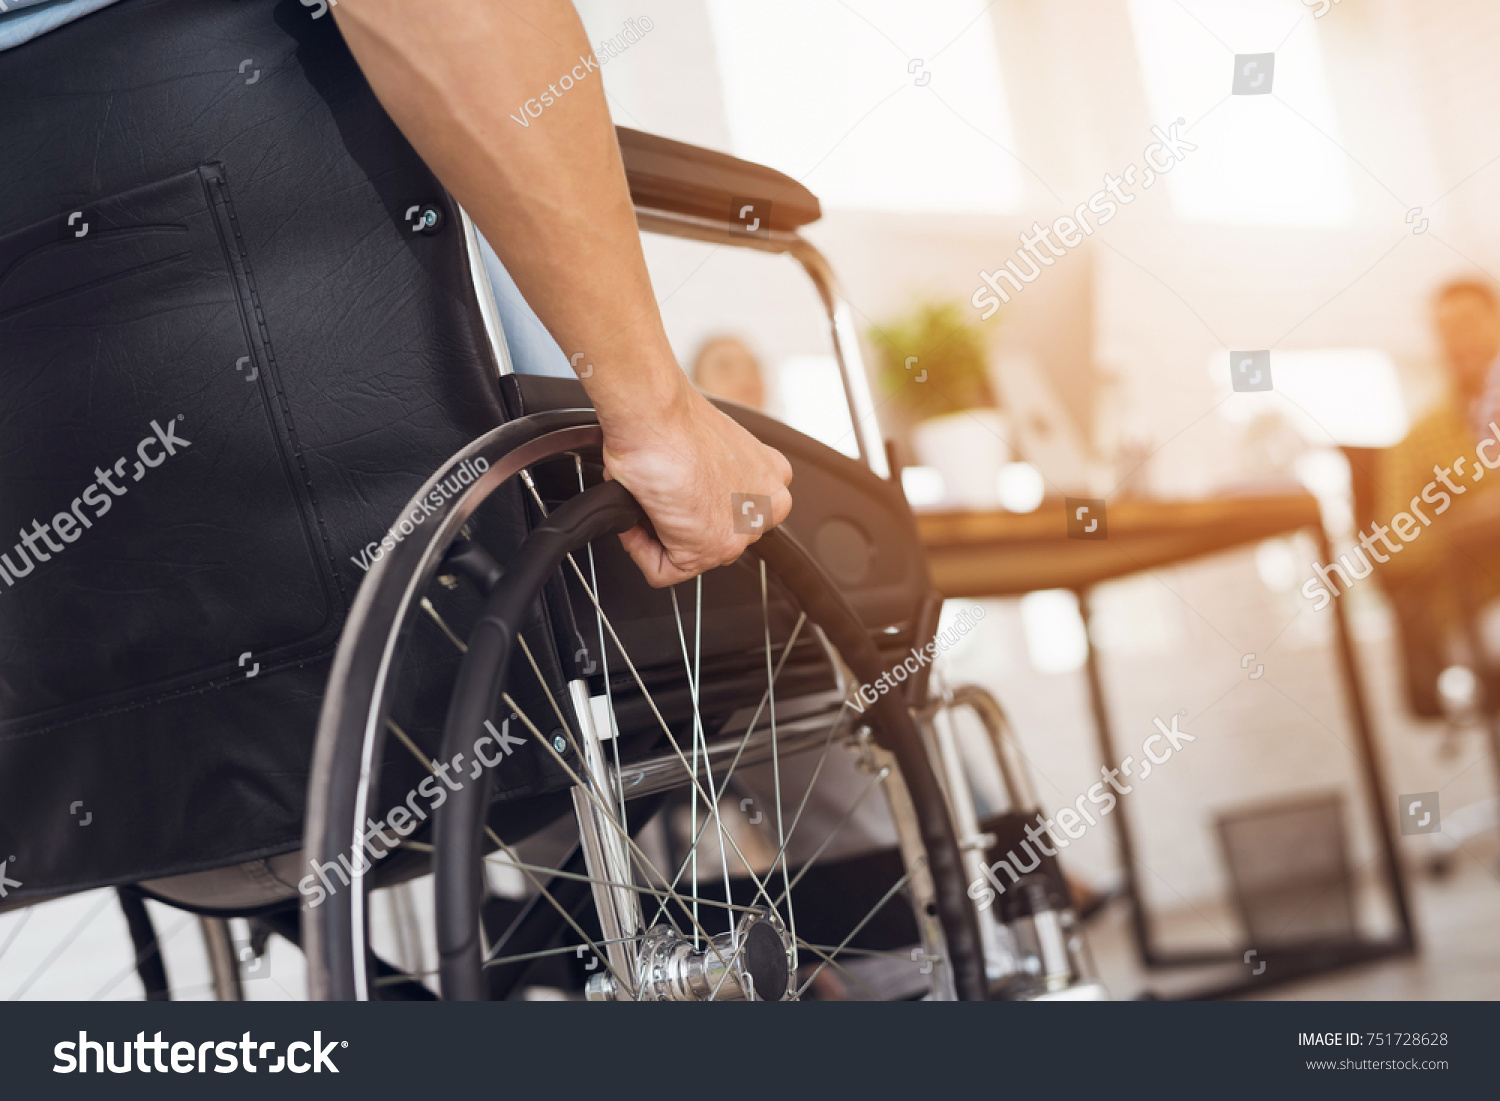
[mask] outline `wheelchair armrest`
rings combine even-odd
[[[740,228],[732,204],[752,200],[769,203],[767,228],[790,231],[818,220],[821,215],[819,200],[799,182],[777,171],[718,152],[623,127],[615,127],[633,201],[640,207],[703,218]]]

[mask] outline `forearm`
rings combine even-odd
[[[657,415],[682,400],[683,378],[667,342],[649,280],[598,69],[572,74],[593,57],[581,23],[569,0],[425,0],[416,19],[410,0],[342,0],[333,10],[347,42],[384,106],[425,160],[484,233],[534,310],[569,357],[581,352],[577,368],[594,367],[584,382],[607,429]],[[539,118],[528,117],[523,106],[568,73],[575,81]]]

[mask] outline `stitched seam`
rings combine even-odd
[[[222,166],[216,166],[220,175],[208,181],[218,188],[223,209],[228,219],[259,336],[295,459],[313,512],[335,586],[342,604],[341,612],[347,613],[350,602],[327,529],[326,521],[317,503],[317,498],[287,397],[283,387],[254,278]]]

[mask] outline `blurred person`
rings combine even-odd
[[[1488,496],[1500,483],[1500,474],[1485,480],[1475,468],[1475,445],[1494,434],[1489,424],[1500,420],[1500,298],[1487,282],[1460,278],[1441,287],[1433,298],[1432,320],[1446,370],[1446,392],[1438,404],[1414,424],[1407,436],[1383,455],[1377,468],[1373,499],[1376,523],[1386,526],[1397,516],[1416,514],[1425,528],[1444,512],[1471,513],[1477,500]],[[1440,523],[1428,538],[1403,540],[1399,553],[1379,554],[1380,544],[1371,539],[1371,555],[1379,565],[1381,580],[1397,614],[1406,669],[1408,696],[1417,715],[1434,718],[1444,714],[1435,685],[1442,670],[1451,664],[1478,664],[1465,642],[1464,607],[1478,606],[1500,596],[1500,558],[1477,561],[1466,555],[1461,561],[1465,578],[1452,576],[1455,552],[1451,539],[1444,536]]]
[[[765,386],[761,364],[746,342],[736,336],[722,335],[711,338],[701,346],[693,362],[691,378],[700,391],[706,395],[731,401],[755,410],[765,410]]]

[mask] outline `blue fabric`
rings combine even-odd
[[[0,0],[0,50],[12,48],[57,27],[107,6],[117,0]]]
[[[577,377],[570,366],[568,358],[532,310],[487,241],[480,235],[481,253],[494,293],[506,342],[516,374],[539,375],[572,379]]]

